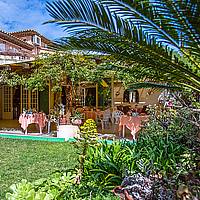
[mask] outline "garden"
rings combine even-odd
[[[77,161],[76,152],[72,145],[65,143],[59,143],[36,141],[12,139],[4,139],[0,138],[0,158],[1,156],[0,163],[1,167],[0,172],[0,199],[5,199],[5,194],[9,191],[9,187],[14,183],[21,181],[21,179],[25,179],[29,181],[34,181],[40,178],[44,178],[49,176],[55,171],[65,170],[67,168],[73,168],[76,164]]]
[[[11,179],[17,175],[16,181],[23,177],[28,180],[23,180],[11,186],[11,191],[6,193],[6,199],[109,199],[118,199],[119,197],[127,199],[199,199],[200,190],[199,173],[199,142],[197,134],[197,127],[192,123],[188,123],[191,113],[186,109],[180,110],[171,109],[160,112],[160,108],[154,107],[149,107],[150,121],[144,126],[136,143],[125,140],[117,140],[110,143],[98,140],[96,125],[93,120],[87,120],[81,128],[81,139],[72,144],[67,143],[49,144],[42,143],[40,144],[29,143],[22,141],[3,141],[14,144],[13,148],[15,155],[15,160],[9,163],[17,163],[15,168],[21,168],[6,176]],[[15,146],[22,145],[22,148],[16,152]],[[30,145],[27,149],[23,150],[25,145]],[[11,150],[9,156],[14,157]],[[33,158],[33,149],[35,156]]]
[[[137,140],[132,141],[124,139],[114,140],[110,142],[98,139],[96,122],[89,118],[81,127],[81,137],[72,143],[46,143],[19,141],[1,140],[1,157],[3,178],[2,197],[11,200],[20,200],[25,199],[30,200],[93,199],[162,200],[185,199],[196,200],[200,199],[200,61],[200,37],[199,20],[200,6],[197,0],[191,1],[181,1],[161,0],[157,1],[99,0],[70,0],[62,1],[58,0],[47,4],[47,9],[52,19],[47,23],[55,23],[66,30],[66,37],[60,39],[51,47],[59,53],[36,60],[33,66],[31,75],[23,76],[13,73],[5,74],[5,82],[11,86],[26,84],[26,88],[43,90],[48,81],[52,82],[54,91],[60,90],[64,75],[72,85],[76,85],[80,81],[91,81],[98,83],[104,78],[111,77],[116,80],[121,81],[125,87],[134,89],[145,88],[150,91],[159,91],[165,94],[156,105],[147,106],[148,121],[143,124]],[[7,185],[12,185],[9,191]],[[6,152],[4,146],[9,147]],[[13,172],[6,169],[15,169]]]

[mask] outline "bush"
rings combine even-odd
[[[121,182],[126,170],[130,173],[134,173],[138,172],[145,173],[157,173],[159,172],[161,176],[178,175],[184,170],[191,167],[192,163],[191,158],[191,152],[183,146],[176,143],[170,140],[166,137],[156,136],[142,136],[139,141],[135,144],[127,144],[127,142],[115,142],[111,145],[106,143],[106,142],[97,147],[92,147],[88,149],[87,156],[84,167],[85,175],[89,180],[95,183],[98,188],[106,189],[110,189],[114,186],[120,185]]]
[[[191,123],[189,121],[190,117],[188,111],[183,110],[177,111],[171,109],[169,110],[162,110],[157,113],[151,113],[150,120],[140,134],[139,140],[135,143],[123,142],[113,142],[113,144],[102,143],[97,146],[91,147],[88,150],[84,165],[84,180],[93,184],[93,190],[100,191],[107,191],[115,186],[120,185],[126,171],[130,174],[134,174],[141,173],[147,175],[152,174],[161,178],[161,182],[166,184],[169,189],[174,187],[178,188],[178,185],[183,183],[187,185],[189,183],[191,189],[196,195],[199,191],[198,184],[199,175],[198,152],[198,144],[196,135],[197,131],[196,127]],[[186,181],[190,176],[194,179],[193,183]]]
[[[32,183],[25,181],[27,180],[22,180],[21,182],[17,184],[13,184],[10,189],[11,189],[12,193],[7,193],[6,195],[6,199],[11,200],[23,200],[21,199],[28,200],[51,200],[55,199],[57,200],[62,199],[63,193],[65,193],[66,188],[70,188],[72,186],[73,182],[73,177],[71,173],[70,172],[66,173],[63,173],[57,172],[52,174],[49,178],[45,179],[40,179]],[[71,192],[73,195],[73,190]]]
[[[126,142],[117,142],[117,141],[112,144],[108,144],[107,142],[103,142],[98,145],[100,146],[90,147],[87,152],[87,157],[85,161],[84,170],[85,174],[85,178],[92,182],[98,189],[105,190],[113,189],[113,186],[119,185],[120,184],[126,168],[129,161],[127,159],[130,151],[129,147]]]
[[[90,184],[84,183],[78,185],[74,184],[74,181],[75,175],[70,172],[66,173],[60,172],[56,172],[46,179],[40,179],[32,183],[25,181],[27,180],[22,180],[20,183],[14,184],[10,188],[12,192],[6,194],[6,199],[9,200],[64,200],[82,200],[91,199],[91,197],[95,200],[106,199],[104,200],[118,199],[112,194],[105,193],[101,192],[98,192],[93,194],[93,192],[89,190],[91,188],[86,186]]]

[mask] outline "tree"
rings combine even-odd
[[[60,49],[66,50],[71,49],[92,51],[115,55],[116,59],[126,63],[127,68],[133,70],[137,70],[141,77],[158,82],[166,82],[184,87],[190,88],[193,90],[200,91],[200,30],[199,22],[200,6],[197,0],[134,0],[66,0],[64,1],[58,0],[51,3],[47,3],[47,9],[53,20],[47,21],[50,23],[56,23],[64,28],[68,36],[60,39],[57,43]]]

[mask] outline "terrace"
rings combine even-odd
[[[144,0],[137,1],[117,0],[58,0],[46,2],[46,8],[51,18],[47,23],[53,23],[62,27],[65,33],[63,37],[57,40],[54,46],[56,53],[42,56],[38,54],[50,43],[43,36],[32,30],[27,30],[8,34],[0,31],[0,36],[31,50],[34,55],[38,55],[38,59],[27,63],[0,66],[2,70],[0,93],[0,119],[11,121],[2,121],[2,127],[14,127],[18,134],[11,129],[5,135],[5,129],[0,136],[16,138],[15,140],[0,138],[0,196],[9,200],[34,199],[59,199],[80,200],[84,199],[101,200],[123,199],[128,200],[178,199],[183,200],[188,199],[195,200],[200,199],[200,164],[199,154],[200,132],[200,47],[200,36],[199,21],[200,5],[198,0],[183,0],[179,1],[161,0],[152,1]],[[109,134],[118,138],[108,142],[107,138]],[[33,42],[35,49],[30,45],[26,41]],[[13,183],[10,193],[7,187]],[[75,137],[71,142],[63,142]],[[49,140],[47,141],[27,141],[32,140]]]

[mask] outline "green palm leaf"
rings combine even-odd
[[[97,49],[101,52],[115,55],[118,59],[123,60],[132,59],[140,65],[145,66],[146,70],[148,68],[152,70],[157,70],[158,68],[164,72],[169,74],[170,73],[182,79],[186,80],[191,81],[192,79],[200,81],[199,77],[196,73],[196,71],[189,70],[181,66],[176,63],[172,63],[167,53],[161,48],[157,53],[146,46],[142,46],[135,43],[134,45],[121,36],[114,35],[100,32],[99,35],[96,31],[96,35],[92,36],[90,33],[88,37],[82,37],[74,39],[75,38],[64,38],[59,42],[60,46],[64,49],[73,49],[75,44],[77,48],[81,50],[86,49],[89,51],[96,51]],[[132,66],[130,62],[130,68]],[[187,76],[186,78],[186,74],[188,74]]]
[[[166,89],[171,90],[182,90],[182,87],[180,87],[176,85],[169,84],[163,83],[145,82],[140,82],[138,83],[133,83],[128,85],[128,89],[130,90],[134,90],[144,88],[149,88],[158,90],[162,90]]]
[[[197,23],[199,21],[198,17],[200,8],[197,0],[155,0],[151,1],[145,0],[138,1],[120,0],[69,0],[63,1],[59,0],[52,3],[47,3],[47,9],[54,20],[48,21],[61,25],[71,37],[61,39],[58,43],[58,47],[63,50],[70,49],[85,50],[99,52],[113,55],[118,59],[125,61],[132,67],[144,67],[148,70],[152,70],[154,75],[158,70],[160,75],[163,74],[163,79],[166,80],[166,74],[169,76],[168,81],[177,80],[177,83],[199,91],[200,89],[200,67],[199,63],[200,59],[199,30]]]
[[[157,43],[162,43],[162,45],[170,44],[172,49],[175,48],[188,58],[195,65],[200,68],[199,63],[196,62],[195,59],[190,56],[188,52],[187,52],[182,48],[183,44],[179,45],[179,41],[184,39],[186,48],[193,47],[193,52],[198,53],[200,52],[200,44],[199,32],[195,29],[198,25],[189,23],[190,21],[187,19],[196,19],[200,12],[200,7],[197,1],[179,1],[165,0],[149,1],[141,1],[149,4],[149,9],[147,9],[151,11],[151,20],[145,16],[146,13],[143,9],[143,12],[139,12],[135,8],[124,2],[119,0],[109,0],[111,1],[103,0],[98,1],[113,11],[111,12],[117,12],[119,16],[122,12],[126,19],[130,21],[134,27],[139,27],[143,29],[146,33],[145,39],[148,45],[149,39],[153,36]],[[192,6],[197,8],[191,13]],[[175,34],[171,34],[173,32],[168,30],[173,29]],[[159,20],[160,26],[155,22],[158,22]]]

